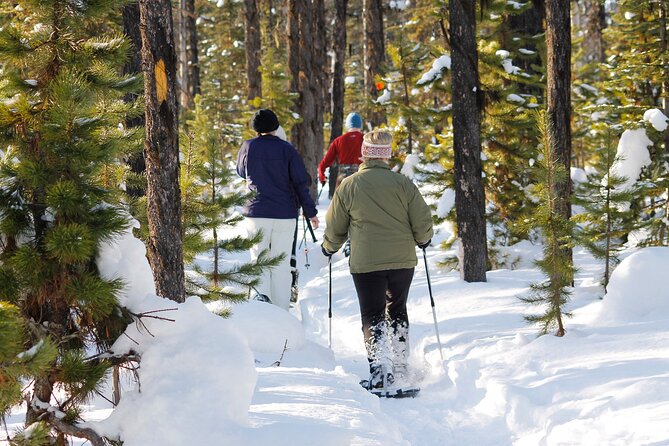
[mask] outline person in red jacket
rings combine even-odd
[[[325,169],[330,167],[336,159],[339,165],[339,174],[337,178],[337,185],[346,177],[356,172],[361,161],[361,148],[363,139],[362,128],[362,118],[358,113],[352,112],[347,116],[345,121],[346,133],[338,137],[331,143],[325,156],[318,166],[318,173],[321,186],[326,183]]]

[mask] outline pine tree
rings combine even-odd
[[[192,266],[194,275],[187,279],[188,291],[206,300],[219,299],[237,300],[245,298],[249,287],[254,287],[262,270],[276,265],[280,259],[268,257],[264,252],[253,263],[229,264],[224,259],[225,253],[246,251],[259,242],[261,234],[255,234],[250,237],[238,236],[220,239],[218,232],[220,228],[231,228],[240,223],[243,217],[234,211],[247,200],[246,195],[234,190],[231,186],[233,173],[231,169],[231,147],[238,147],[242,140],[239,132],[229,132],[213,123],[199,96],[195,102],[194,118],[187,123],[191,131],[187,144],[182,145],[182,183],[185,233],[184,242],[185,261]],[[197,255],[205,253],[213,257],[213,265],[204,267],[194,261]]]
[[[520,297],[521,301],[534,305],[542,305],[546,307],[543,314],[526,316],[527,322],[540,325],[540,335],[548,333],[552,329],[556,329],[556,336],[564,336],[565,332],[563,318],[571,315],[564,308],[571,293],[568,289],[571,283],[575,270],[568,254],[572,246],[573,224],[569,219],[565,219],[557,205],[560,198],[557,194],[555,185],[564,181],[567,176],[563,162],[557,158],[549,139],[553,133],[549,131],[550,122],[542,111],[538,119],[542,136],[542,157],[538,162],[535,171],[537,178],[534,192],[539,201],[539,205],[530,225],[541,230],[544,244],[543,258],[535,262],[540,271],[548,278],[544,281],[531,284],[529,295]]]
[[[27,406],[26,426],[38,423],[30,437],[16,436],[19,444],[64,444],[68,434],[87,439],[97,446],[104,441],[90,429],[75,424],[81,417],[81,403],[95,393],[112,364],[121,358],[102,359],[93,352],[104,352],[126,326],[116,298],[123,284],[119,281],[101,279],[94,264],[99,245],[122,232],[129,222],[118,204],[123,168],[117,163],[131,144],[132,135],[118,124],[140,112],[121,100],[125,93],[136,92],[142,79],[118,74],[129,53],[130,45],[120,33],[100,32],[100,23],[109,23],[109,14],[119,1],[44,2],[20,1],[21,10],[0,32],[0,58],[3,62],[0,85],[0,136],[3,149],[0,159],[0,302],[3,337],[0,408],[4,413],[19,397],[32,403]],[[57,387],[66,397],[52,398]],[[32,382],[23,392],[17,387],[26,382]]]
[[[532,180],[529,173],[535,158],[540,136],[537,127],[535,110],[544,103],[542,78],[545,72],[542,62],[545,57],[545,46],[539,18],[543,17],[543,6],[535,2],[518,3],[512,2],[493,2],[486,10],[488,18],[481,23],[478,40],[486,43],[480,46],[480,62],[481,86],[485,109],[481,124],[482,144],[485,156],[483,160],[484,180],[488,202],[487,221],[496,236],[489,241],[489,262],[500,263],[494,257],[494,244],[511,244],[528,237],[518,224],[533,213],[535,205],[527,196],[527,189]]]
[[[666,2],[635,2],[628,0],[621,0],[611,18],[611,24],[604,32],[606,45],[612,54],[601,67],[606,78],[599,86],[605,99],[597,108],[597,112],[629,129],[645,126],[647,134],[654,144],[650,147],[651,165],[643,170],[638,182],[642,186],[636,198],[632,202],[632,208],[637,212],[639,219],[641,245],[666,245],[669,241],[669,228],[666,223],[667,207],[666,193],[669,189],[667,171],[669,132],[659,132],[643,121],[643,116],[650,108],[658,108],[666,112],[669,95],[669,61],[666,12]]]
[[[577,232],[577,243],[583,245],[596,257],[604,260],[605,270],[603,276],[602,284],[605,294],[612,271],[619,262],[617,254],[622,250],[626,235],[633,229],[634,215],[630,212],[629,204],[636,196],[635,191],[622,188],[627,179],[616,175],[612,169],[616,160],[616,154],[611,142],[613,137],[610,128],[603,122],[598,131],[606,137],[606,145],[599,150],[599,165],[593,166],[596,170],[588,176],[588,182],[581,184],[576,191],[574,203],[584,209],[582,213],[576,214],[573,218],[574,222],[581,224]]]

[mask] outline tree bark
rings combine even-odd
[[[251,100],[257,97],[262,97],[262,78],[259,70],[261,65],[261,47],[260,18],[258,9],[257,0],[244,0],[245,6],[245,22],[246,20],[245,33],[246,63],[247,85],[247,98]],[[271,18],[271,10],[269,14]]]
[[[669,8],[669,2],[666,0],[660,0],[660,52],[664,54],[667,50],[669,43],[667,32],[667,15]],[[665,116],[669,116],[669,79],[665,77],[662,83],[663,91],[663,100],[662,98],[664,112]],[[669,132],[664,132],[665,153],[669,154]]]
[[[179,153],[176,73],[177,63],[174,43],[172,14],[169,0],[139,0],[142,47],[141,56],[144,75],[144,94],[146,106],[146,137],[144,148],[147,182],[147,213],[149,230],[148,257],[153,272],[157,295],[179,302],[185,301],[185,288],[182,241],[181,206],[179,183]]]
[[[187,0],[179,0],[175,2],[177,6],[176,14],[174,18],[173,28],[174,32],[174,39],[177,57],[177,74],[178,104],[181,111],[185,108],[185,103],[187,100],[187,91],[189,82],[188,77],[189,73],[187,69],[187,41],[185,27],[185,18],[186,4]]]
[[[301,117],[301,121],[294,126],[291,133],[292,141],[302,158],[308,173],[312,179],[317,178],[317,167],[323,148],[323,87],[325,55],[325,47],[321,31],[324,27],[324,0],[290,0],[288,26],[289,34],[289,61],[292,77],[291,87],[299,94],[295,104],[294,111]],[[317,194],[317,181],[312,181],[310,188],[311,194],[315,198]]]
[[[452,0],[449,4],[450,24],[450,39],[452,46],[452,71],[453,121],[455,164],[455,178],[456,206],[458,233],[463,247],[463,259],[461,267],[461,277],[468,282],[486,282],[486,268],[487,252],[485,210],[485,196],[482,179],[480,136],[480,106],[478,95],[480,91],[478,69],[478,59],[476,37],[475,0]]]
[[[196,95],[200,93],[200,77],[198,47],[198,42],[196,20],[195,0],[185,0],[185,8],[183,12],[182,18],[184,29],[184,38],[186,46],[185,50],[186,52],[185,67],[187,83],[182,90],[183,99],[181,103],[183,107],[190,110],[194,108],[194,100]]]
[[[331,126],[330,142],[343,133],[344,100],[345,90],[345,63],[347,39],[346,27],[347,23],[346,18],[348,0],[334,0],[335,13],[332,38],[334,58],[331,89]]]
[[[568,221],[571,216],[571,194],[572,190],[570,177],[571,155],[571,131],[570,127],[571,115],[570,93],[571,89],[571,37],[570,4],[569,0],[546,0],[547,85],[546,100],[547,104],[548,138],[556,158],[563,166],[566,173],[566,179],[555,184],[555,196],[557,197],[556,212]],[[572,259],[571,248],[564,248],[567,259]]]
[[[122,16],[124,33],[130,38],[134,48],[128,60],[123,69],[123,74],[140,74],[142,70],[140,53],[142,45],[141,43],[139,6],[138,3],[131,3],[123,7]],[[129,166],[132,172],[139,175],[143,175],[146,169],[143,153],[137,153],[129,156],[126,162]],[[145,122],[144,116],[139,116],[134,118],[126,120],[124,124],[126,128],[143,127]],[[146,192],[144,187],[134,187],[130,186],[125,190],[130,197],[137,198],[144,196]],[[138,95],[134,94],[129,94],[124,97],[125,102],[133,102],[138,99]]]
[[[520,14],[516,15],[510,15],[508,19],[510,31],[505,43],[511,44],[510,40],[520,35],[530,39],[544,32],[544,27],[545,9],[544,0],[532,0],[532,7]],[[533,44],[534,38],[531,42],[525,43],[525,48],[535,51],[534,56],[530,58],[526,56],[517,60],[514,59],[514,63],[528,73],[538,76],[542,74],[536,72],[535,66],[542,66],[543,62],[541,58],[541,49]],[[543,96],[543,89],[529,85],[520,82],[518,85],[519,92],[539,96]]]
[[[585,12],[585,33],[583,41],[585,49],[585,63],[599,63],[604,62],[605,57],[603,37],[602,32],[606,25],[604,6],[602,0],[584,0]]]
[[[370,99],[375,100],[378,95],[375,78],[379,75],[382,75],[382,66],[385,59],[384,27],[383,24],[383,4],[381,0],[363,0],[363,12],[364,50],[364,80],[365,88]],[[368,110],[368,120],[374,127],[386,121],[383,114],[373,110]]]

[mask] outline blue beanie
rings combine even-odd
[[[345,127],[348,129],[354,128],[358,128],[361,129],[362,127],[362,119],[360,115],[356,112],[352,112],[347,115],[345,122]]]

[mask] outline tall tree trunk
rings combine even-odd
[[[335,11],[332,38],[332,46],[334,58],[331,87],[331,102],[330,143],[336,138],[343,134],[343,123],[345,91],[345,66],[347,42],[347,21],[346,17],[347,13],[348,0],[334,0]],[[331,198],[335,189],[338,172],[338,165],[336,161],[329,167],[329,198]]]
[[[128,60],[123,69],[123,74],[140,74],[142,70],[140,53],[141,49],[140,18],[139,7],[138,3],[131,3],[123,7],[122,16],[124,33],[130,38],[134,48],[131,52]],[[132,172],[138,175],[143,175],[146,169],[143,153],[139,152],[129,156],[126,162],[129,166]],[[143,127],[145,122],[144,115],[126,120],[125,125],[126,128]],[[128,186],[126,191],[130,197],[137,198],[145,195],[146,192],[144,187],[138,187]],[[127,102],[133,102],[138,99],[138,95],[132,93],[125,96],[124,100]]]
[[[503,45],[510,44],[511,39],[517,38],[520,35],[533,41],[525,43],[525,48],[536,52],[533,57],[526,56],[513,62],[526,72],[535,75],[540,75],[534,67],[536,66],[540,67],[543,63],[541,56],[541,49],[534,44],[534,37],[544,33],[544,11],[545,9],[544,0],[532,0],[532,7],[520,14],[508,16],[508,20],[510,32],[506,37]],[[543,89],[528,84],[518,83],[519,92],[527,94],[531,94],[539,97],[543,95]]]
[[[345,90],[345,63],[347,39],[346,27],[347,23],[346,18],[348,0],[334,0],[335,11],[332,40],[334,57],[334,64],[332,76],[331,93],[331,126],[330,142],[343,133],[344,100]]]
[[[197,31],[196,22],[195,0],[185,0],[185,8],[182,12],[182,18],[184,30],[185,52],[185,67],[187,84],[183,86],[182,93],[182,106],[187,109],[193,109],[195,104],[194,101],[196,95],[200,93],[200,78]]]
[[[449,4],[450,24],[450,40],[452,47],[452,75],[453,121],[455,164],[455,176],[456,206],[458,233],[463,247],[463,263],[461,267],[461,277],[468,282],[486,282],[486,268],[487,252],[485,210],[485,196],[482,179],[480,136],[480,103],[477,98],[480,93],[476,36],[475,7],[475,0],[451,0]]]
[[[667,32],[668,21],[667,20],[667,15],[669,8],[669,0],[660,0],[660,51],[663,55],[667,51],[669,44],[669,40]],[[665,116],[669,116],[669,78],[665,77],[662,84],[663,88],[663,107]],[[664,133],[665,153],[669,154],[669,132],[665,131]]]
[[[584,0],[585,12],[585,32],[583,42],[585,53],[585,63],[600,63],[604,61],[605,57],[603,37],[602,32],[606,25],[604,5],[602,0]]]
[[[556,212],[568,221],[571,216],[571,193],[572,189],[570,176],[571,156],[571,131],[570,127],[571,113],[570,93],[571,89],[571,37],[570,4],[569,0],[546,0],[547,85],[547,104],[548,138],[556,158],[565,168],[566,176],[565,180],[556,183],[555,190],[557,199]],[[570,248],[564,248],[565,255],[568,259],[572,260],[572,253]]]
[[[178,16],[176,39],[178,51],[178,84],[180,88],[180,105],[183,110],[189,110],[194,108],[194,101],[195,95],[199,93],[200,86],[199,63],[197,37],[195,5],[195,0],[179,0],[179,12]]]
[[[321,31],[324,26],[324,5],[323,0],[289,0],[289,18],[288,22],[289,40],[289,64],[292,76],[291,89],[299,94],[295,104],[294,111],[303,119],[292,128],[292,141],[302,158],[308,173],[312,179],[317,178],[317,167],[323,144],[323,85],[325,56],[324,52],[325,47]],[[313,196],[317,194],[316,181],[312,181],[310,189]]]
[[[146,138],[144,148],[147,171],[147,213],[149,229],[148,258],[151,266],[158,295],[179,302],[184,302],[185,294],[179,178],[179,156],[176,69],[177,62],[174,43],[172,14],[169,0],[139,0],[142,44],[141,58],[144,75],[144,94],[146,105]]]
[[[247,98],[251,100],[257,97],[262,97],[262,78],[259,70],[261,65],[261,46],[260,19],[257,0],[244,0],[245,6],[245,20],[246,24],[245,29],[246,67],[247,81]],[[271,9],[268,13],[271,17]]]
[[[183,112],[186,107],[188,86],[189,82],[188,77],[189,73],[187,69],[187,45],[185,17],[186,5],[187,0],[179,0],[175,2],[177,6],[173,27],[174,41],[177,57],[177,78],[178,104],[179,110]]]
[[[376,84],[375,77],[382,74],[382,66],[385,59],[384,27],[383,24],[383,4],[382,0],[363,0],[363,19],[364,41],[364,78],[365,88],[370,99],[375,100],[378,95]],[[368,120],[374,127],[386,121],[383,114],[373,110],[368,110]]]

